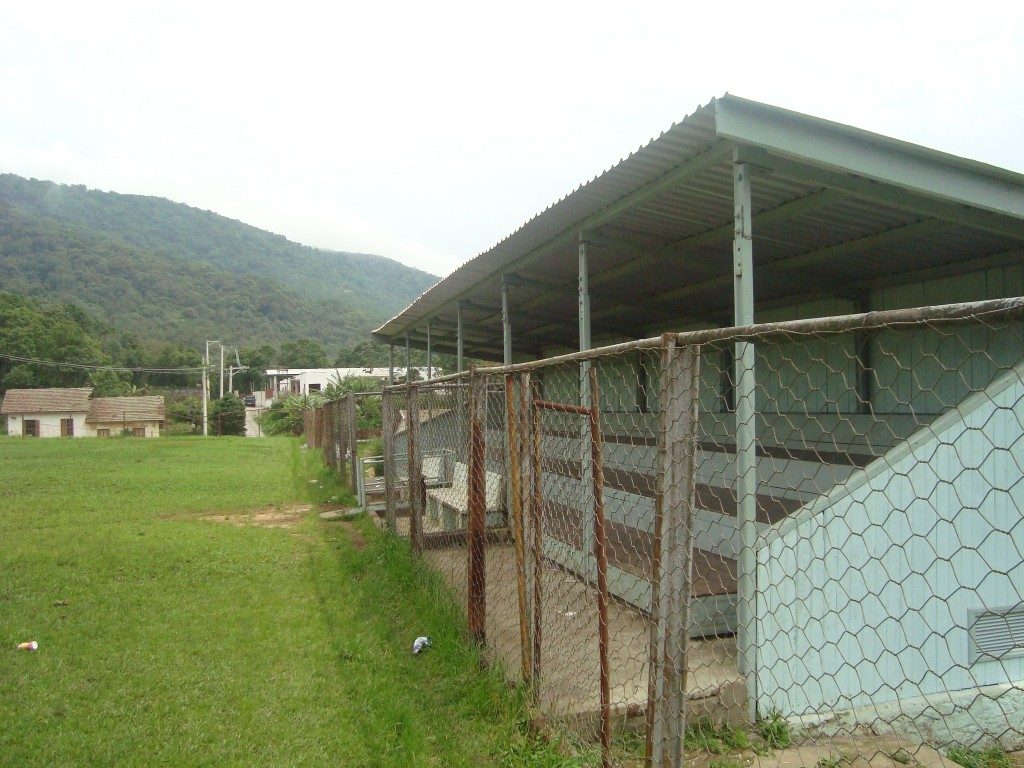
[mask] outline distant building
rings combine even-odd
[[[45,388],[41,389],[12,389],[7,391],[0,406],[0,413],[6,420],[8,433],[13,436],[38,437],[106,437],[118,435],[127,431],[138,437],[158,437],[165,417],[164,397],[159,396],[115,397],[91,397],[92,388]]]
[[[388,383],[389,371],[387,367],[369,367],[361,368],[274,369],[265,371],[269,383],[266,397],[270,399],[280,394],[307,395],[322,391],[332,382],[349,378],[372,379],[381,387]],[[396,381],[405,381],[406,369],[397,367],[394,370]],[[427,368],[423,366],[409,369],[417,372],[419,379],[427,379]],[[439,367],[433,366],[433,376],[441,375],[442,371]]]

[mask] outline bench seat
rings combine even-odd
[[[427,493],[427,513],[433,521],[440,521],[443,530],[448,531],[466,527],[468,522],[468,464],[457,462],[453,466],[452,484],[447,487],[430,488]],[[485,471],[486,525],[490,527],[505,525],[504,505],[504,477],[498,473]]]

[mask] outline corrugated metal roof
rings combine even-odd
[[[91,400],[86,422],[95,423],[104,423],[148,421],[163,421],[165,416],[165,405],[163,396],[122,396],[120,397],[99,397]]]
[[[1024,175],[845,126],[727,95],[699,108],[669,130],[523,224],[520,228],[449,275],[373,334],[377,339],[400,341],[407,330],[422,331],[431,318],[435,349],[451,349],[457,300],[467,300],[468,353],[491,358],[501,350],[500,283],[502,273],[515,273],[526,281],[512,290],[514,348],[537,353],[545,344],[575,343],[575,287],[578,232],[585,230],[590,262],[594,336],[600,336],[602,319],[627,336],[684,314],[691,319],[721,322],[731,307],[731,260],[734,150],[757,171],[753,181],[755,281],[758,301],[822,291],[857,280],[876,280],[917,269],[1024,248]]]
[[[88,411],[91,388],[40,388],[38,389],[10,389],[5,393],[0,410],[1,414],[50,413],[82,413]]]

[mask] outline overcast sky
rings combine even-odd
[[[441,275],[497,242],[527,219],[718,94],[728,92],[1024,171],[1024,3],[1012,3],[910,3],[703,3],[558,3],[335,3],[322,7],[298,3],[215,8],[213,3],[4,3],[0,8],[0,171],[123,192],[157,195],[218,212],[313,246],[382,254]]]

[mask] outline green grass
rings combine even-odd
[[[720,755],[735,751],[742,751],[752,747],[748,733],[741,728],[728,724],[717,725],[707,718],[702,716],[687,724],[684,736],[684,745],[687,750],[706,752],[713,755]]]
[[[757,724],[757,729],[767,748],[771,750],[789,748],[792,743],[792,738],[788,723],[777,711],[769,714],[767,718],[761,719]]]
[[[949,759],[965,768],[1011,768],[1012,764],[1010,758],[1004,750],[999,747],[993,747],[982,750],[977,750],[965,747],[951,747],[946,754]]]
[[[2,437],[0,447],[0,689],[0,765],[166,765],[566,766],[583,764],[528,735],[526,709],[495,672],[480,674],[478,652],[465,642],[464,622],[437,580],[413,561],[403,543],[381,536],[368,518],[355,523],[367,546],[355,547],[351,525],[323,523],[310,511],[291,529],[236,525],[255,509],[324,500],[340,493],[329,474],[314,467],[315,456],[290,439],[30,440]],[[417,634],[431,634],[435,648],[419,658],[409,654]],[[41,644],[36,653],[13,650],[17,642],[33,638]]]

